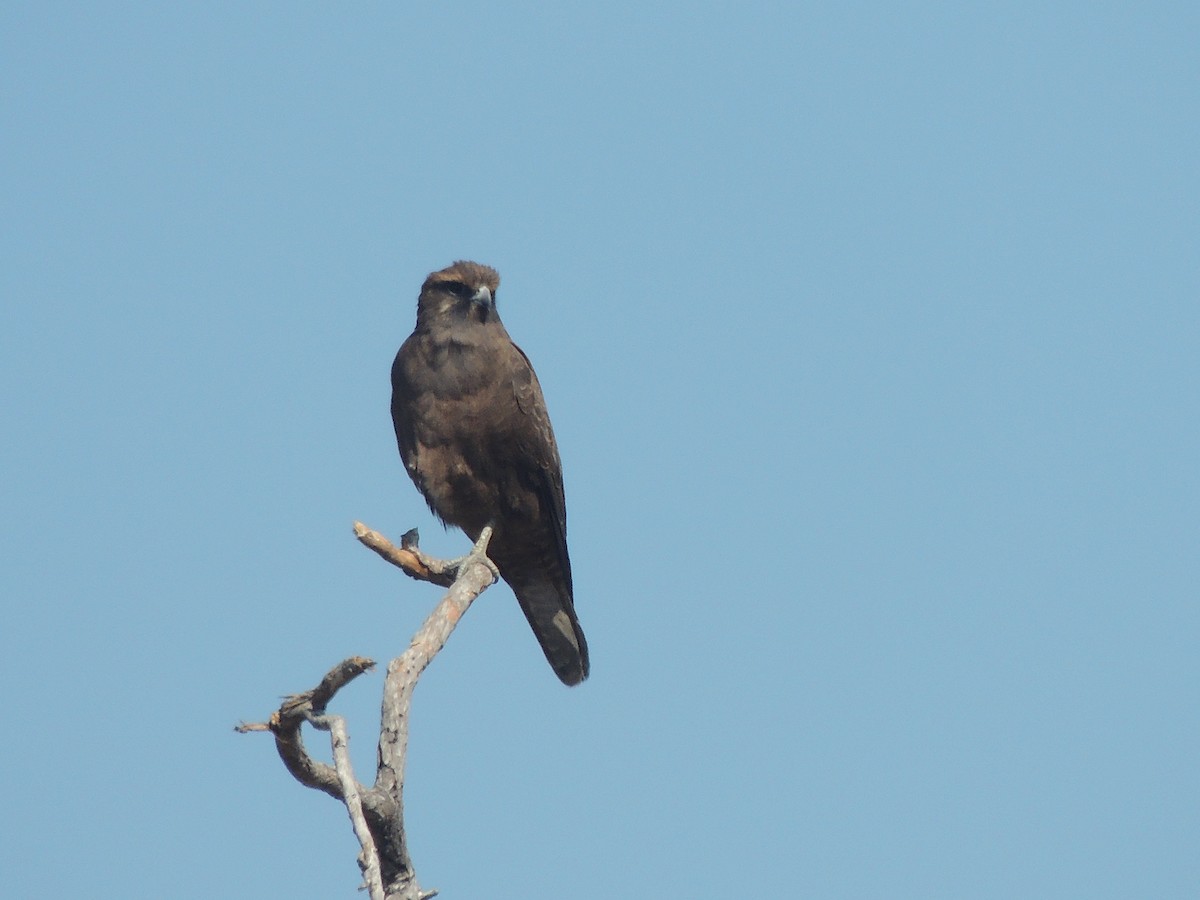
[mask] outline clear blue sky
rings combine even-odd
[[[412,850],[423,883],[451,898],[1179,898],[1200,896],[1200,565],[1200,175],[1200,14],[1194,4],[698,3],[41,4],[0,10],[0,396],[5,424],[0,439],[0,676],[6,689],[0,889],[4,896],[175,897],[355,897],[355,844],[342,808],[288,778],[266,736],[232,734],[349,654],[394,657],[437,598],[354,543],[354,518],[394,535],[419,525],[428,550],[452,556],[466,541],[437,527],[400,468],[389,422],[387,374],[426,272],[467,257],[501,270],[500,313],[541,374],[564,459],[578,609],[592,647],[592,680],[570,691],[553,678],[506,587],[485,594],[423,680],[416,698],[407,801]],[[361,774],[372,767],[381,675],[341,696]]]

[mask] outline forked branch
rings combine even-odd
[[[413,577],[450,588],[416,633],[404,653],[389,663],[384,687],[376,778],[371,788],[358,783],[350,766],[347,731],[343,720],[324,711],[338,689],[375,665],[372,660],[355,656],[335,666],[314,689],[287,697],[267,723],[238,725],[238,732],[269,730],[275,735],[277,750],[289,772],[304,785],[324,792],[345,803],[362,850],[358,859],[371,900],[426,900],[438,892],[420,889],[406,846],[402,803],[410,705],[418,678],[442,647],[470,604],[497,579],[495,567],[485,555],[492,529],[485,529],[469,556],[453,562],[433,559],[420,552],[415,529],[407,533],[398,548],[378,533],[356,521],[354,531],[359,541]],[[303,745],[300,729],[305,721],[330,733],[335,766],[312,759]]]

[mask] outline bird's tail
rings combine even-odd
[[[539,642],[548,661],[562,682],[570,686],[577,685],[589,675],[589,663],[587,643],[574,609],[571,594],[545,577],[525,580],[519,583],[509,582],[532,629]]]

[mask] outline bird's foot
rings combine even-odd
[[[487,525],[481,532],[471,551],[463,557],[445,562],[446,570],[454,572],[456,579],[471,565],[477,563],[483,564],[491,572],[493,583],[499,579],[499,571],[495,564],[487,555],[487,548],[493,533],[492,525]]]

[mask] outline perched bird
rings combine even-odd
[[[499,275],[493,268],[463,260],[426,277],[419,296],[415,330],[399,349],[392,368],[392,416],[400,454],[408,473],[434,513],[445,523],[461,528],[473,542],[489,523],[494,529],[487,553],[515,594],[552,668],[565,685],[577,685],[589,675],[588,647],[574,609],[572,579],[566,540],[566,512],[560,458],[539,382],[527,357],[511,340],[495,309]]]

